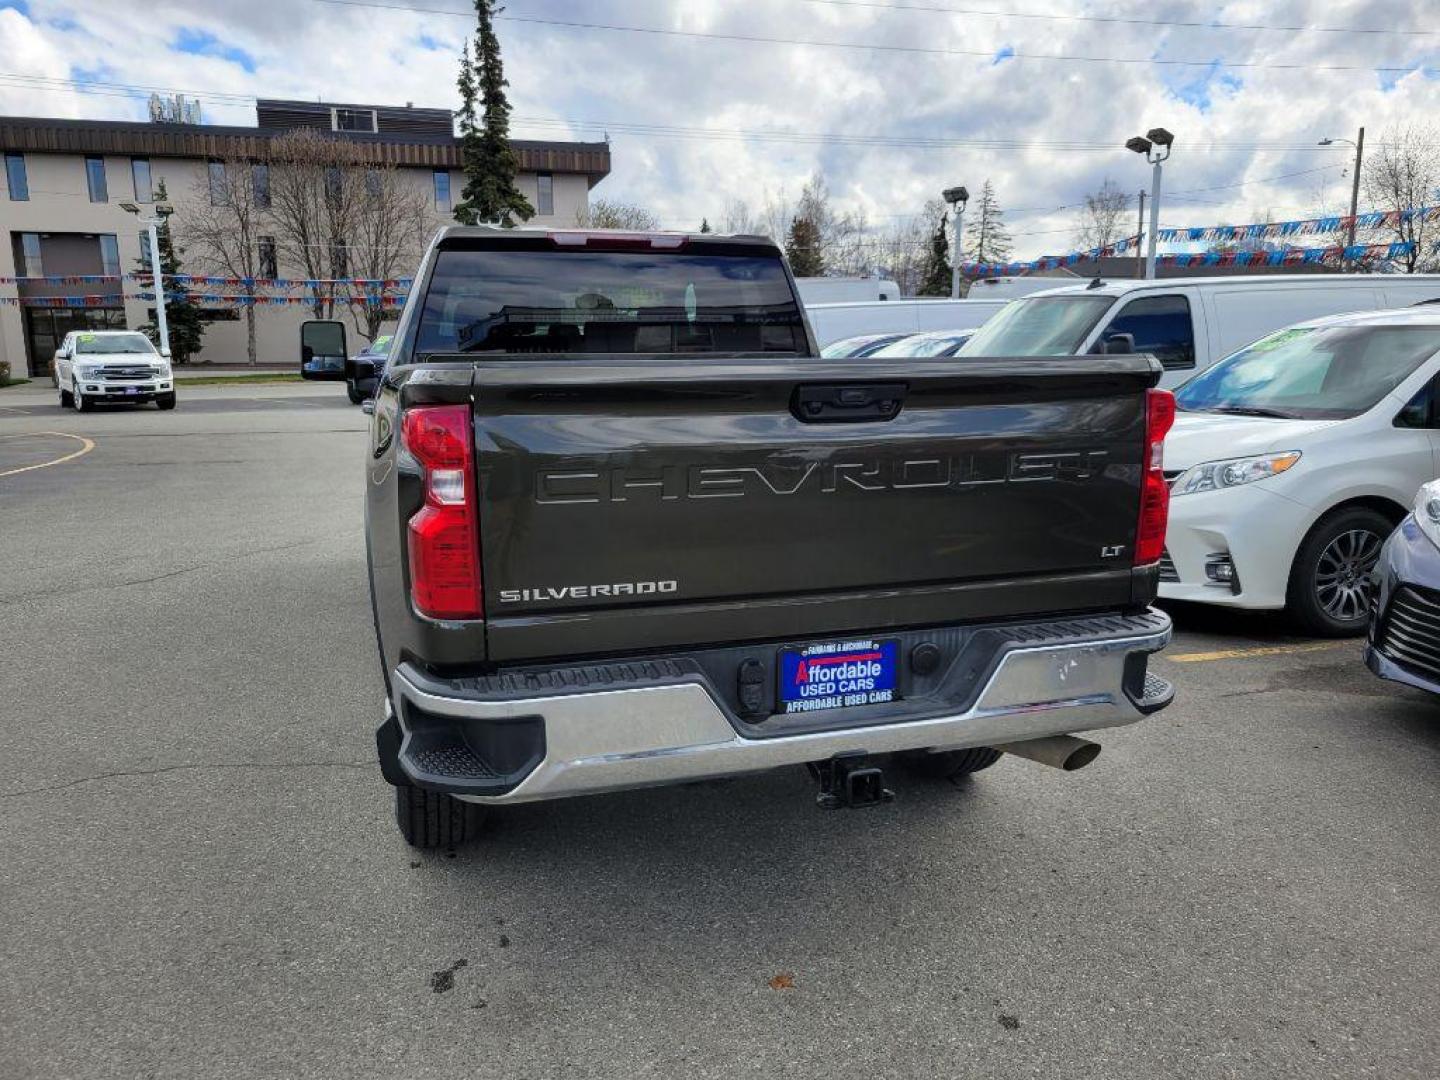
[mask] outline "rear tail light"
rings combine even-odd
[[[484,613],[478,535],[478,504],[473,462],[469,407],[465,405],[415,406],[403,414],[401,433],[403,445],[423,468],[425,503],[408,524],[408,549],[412,600],[416,610],[427,617],[456,620],[482,618]]]
[[[674,233],[654,233],[614,231],[590,231],[573,230],[569,231],[551,231],[547,235],[552,244],[561,247],[589,247],[601,249],[624,249],[629,248],[667,250],[680,249],[686,245],[689,238],[686,234]]]
[[[1159,562],[1164,551],[1170,492],[1163,474],[1163,446],[1165,437],[1173,425],[1176,409],[1173,393],[1166,390],[1151,389],[1146,392],[1146,434],[1139,515],[1134,553],[1134,565],[1143,566]]]

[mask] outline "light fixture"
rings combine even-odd
[[[122,202],[119,205],[122,210],[132,214],[139,214],[139,209],[138,205],[132,202]]]
[[[1167,147],[1171,146],[1174,140],[1173,134],[1161,127],[1151,129],[1146,136],[1153,144],[1163,147]]]
[[[1141,136],[1136,136],[1129,139],[1125,144],[1126,148],[1138,154],[1146,155],[1150,152],[1152,145],[1150,140]]]

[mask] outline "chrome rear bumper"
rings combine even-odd
[[[393,709],[400,730],[399,766],[410,782],[481,803],[514,803],[719,777],[823,760],[841,754],[985,746],[1130,724],[1170,703],[1174,688],[1144,670],[1144,656],[1164,648],[1172,636],[1168,616],[1152,611],[1140,616],[1115,616],[1070,625],[1113,627],[1113,635],[1092,631],[1069,641],[1040,624],[999,628],[1007,634],[986,677],[966,703],[919,700],[906,703],[914,717],[774,737],[754,737],[717,698],[703,677],[679,678],[656,685],[516,697],[443,692],[446,687],[405,664],[392,673]],[[507,730],[537,742],[534,752],[496,766],[487,748],[505,742]],[[508,772],[513,782],[496,784]]]

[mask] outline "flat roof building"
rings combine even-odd
[[[260,99],[253,128],[182,122],[197,117],[193,111],[151,107],[151,122],[0,116],[5,185],[0,213],[0,361],[9,361],[13,377],[48,377],[53,351],[69,330],[138,327],[148,321],[154,303],[137,295],[148,286],[125,277],[136,270],[143,248],[138,220],[120,204],[150,204],[162,181],[175,211],[176,238],[183,248],[186,201],[214,197],[212,164],[238,158],[264,164],[270,141],[295,129],[313,129],[357,145],[364,161],[396,168],[399,179],[424,194],[435,228],[451,223],[464,181],[451,111],[442,109]],[[532,225],[572,226],[589,206],[589,190],[610,172],[609,143],[511,140],[519,168],[516,184],[537,210]],[[298,324],[311,315],[308,306],[257,306],[257,360],[262,363],[298,363]],[[218,302],[202,308],[207,327],[200,361],[243,364],[248,356],[240,306]],[[261,207],[256,240],[261,278],[305,278],[302,268],[286,264],[284,249]],[[190,253],[183,269],[190,274],[216,274]]]

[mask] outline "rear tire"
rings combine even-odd
[[[172,391],[171,393],[158,395],[156,399],[156,405],[161,410],[170,410],[176,408],[176,394]]]
[[[1368,623],[1369,605],[1366,579],[1378,560],[1380,549],[1395,527],[1391,520],[1375,510],[1359,507],[1338,511],[1320,521],[1301,544],[1294,561],[1287,590],[1287,613],[1302,631],[1321,637],[1353,636],[1365,632]]]
[[[994,765],[1003,755],[1001,751],[988,747],[975,747],[959,750],[932,752],[916,752],[902,756],[902,761],[909,770],[919,775],[935,779],[954,779],[980,771]]]
[[[350,402],[355,405],[361,405],[365,399],[365,395],[359,390],[355,383],[351,382],[347,382],[347,392]]]
[[[486,815],[486,808],[456,799],[449,795],[410,786],[394,787],[397,825],[406,842],[413,847],[426,850],[455,848],[476,837]]]

